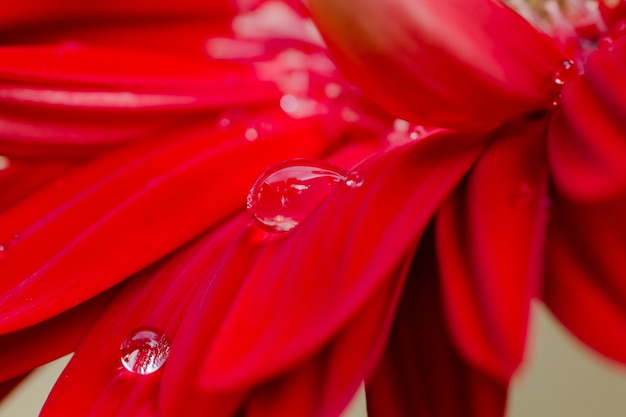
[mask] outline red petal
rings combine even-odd
[[[546,213],[546,189],[547,171],[543,136],[546,128],[546,119],[533,122],[528,121],[499,132],[488,150],[480,159],[468,177],[440,212],[437,219],[437,241],[445,306],[454,341],[470,363],[497,380],[506,382],[522,359],[528,320],[530,298],[536,293],[537,285],[542,276]]]
[[[626,219],[624,215],[626,211],[626,199],[623,195],[617,200],[600,204],[591,205],[574,202],[561,198],[556,198],[551,216],[548,244],[548,271],[544,299],[553,312],[572,332],[588,345],[615,360],[626,363],[626,283],[626,264],[623,257],[626,252]]]
[[[359,171],[365,183],[357,189],[339,188],[312,215],[287,237],[275,243],[275,247],[264,254],[248,272],[248,276],[207,353],[200,375],[203,386],[208,390],[227,390],[248,386],[281,372],[308,357],[351,319],[381,286],[385,279],[397,266],[441,202],[464,174],[483,148],[482,138],[441,133],[407,147],[395,149],[361,167]]]
[[[193,127],[186,131],[175,131],[168,137],[121,150],[68,174],[62,181],[47,187],[0,216],[0,243],[17,234],[21,237],[0,263],[0,332],[13,331],[53,316],[106,289],[179,246],[243,204],[246,192],[262,168],[283,159],[298,156],[317,156],[334,143],[322,134],[319,119],[290,120],[279,111],[259,116],[274,129],[251,143],[243,137],[249,123],[242,123],[224,131],[212,128]]]
[[[0,119],[0,151],[9,154],[32,154],[48,156],[52,153],[70,154],[92,152],[131,140],[143,139],[181,122],[190,123],[190,118],[207,115],[220,109],[264,102],[278,102],[280,94],[274,83],[259,81],[253,67],[248,65],[183,57],[179,55],[118,48],[60,46],[53,46],[0,48],[0,106],[3,110]]]
[[[206,236],[182,249],[170,257],[142,272],[127,282],[81,344],[54,388],[42,412],[41,417],[60,416],[68,417],[99,416],[156,416],[163,371],[174,366],[171,370],[176,375],[177,369],[171,359],[166,362],[163,369],[151,375],[137,375],[126,371],[120,364],[120,344],[133,329],[143,326],[150,326],[161,330],[171,342],[172,356],[177,352],[184,357],[187,352],[179,345],[180,322],[191,300],[212,290],[213,271],[224,251],[249,220],[240,216],[224,226],[219,227]],[[191,407],[199,404],[187,404]],[[234,289],[238,288],[235,280]],[[194,360],[192,355],[187,360]]]
[[[427,234],[421,244],[404,291],[386,352],[373,377],[366,382],[368,411],[370,417],[404,416],[477,417],[499,417],[504,415],[506,396],[506,384],[498,384],[466,362],[457,350],[447,331],[447,325],[437,269],[431,234]]]
[[[84,336],[91,327],[117,290],[113,289],[64,313],[38,324],[16,332],[0,336],[0,381],[15,377],[63,356],[74,351]]]
[[[549,38],[535,29],[521,17],[497,0],[390,0],[386,1],[366,0],[310,0],[313,13],[339,65],[350,79],[359,85],[373,99],[399,117],[421,124],[461,130],[488,129],[524,114],[543,109],[552,102],[552,75],[565,58]]]
[[[561,111],[555,115],[549,131],[549,149],[550,161],[557,188],[571,198],[583,201],[608,198],[626,193],[626,142],[623,135],[626,130],[626,67],[623,63],[626,58],[626,39],[621,39],[615,43],[611,50],[600,50],[593,53],[586,62],[586,73],[564,87]]]
[[[339,415],[351,400],[362,381],[371,373],[383,350],[403,287],[408,267],[412,258],[408,257],[395,272],[385,279],[385,285],[371,297],[364,308],[360,310],[340,332],[311,359],[302,364],[298,364],[293,371],[254,390],[246,408],[247,416],[254,417],[286,416],[291,415],[313,415],[323,417],[333,417]]]

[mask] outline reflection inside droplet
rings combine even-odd
[[[166,336],[160,330],[146,326],[135,329],[125,338],[120,347],[121,359],[121,363],[128,371],[142,375],[152,374],[161,368],[169,356],[170,352],[170,345]]]
[[[338,184],[343,183],[349,187],[354,188],[363,185],[363,180],[356,172],[348,172],[327,162],[310,159],[295,159],[282,162],[271,167],[261,174],[249,192],[247,198],[247,208],[258,225],[264,229],[273,232],[285,232],[291,230],[307,217],[326,197]]]

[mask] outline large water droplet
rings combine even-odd
[[[363,180],[356,172],[348,172],[343,169],[323,161],[308,159],[295,159],[276,164],[263,172],[254,184],[247,197],[247,208],[258,225],[264,229],[273,232],[285,232],[291,230],[306,218],[325,198],[335,187],[342,183],[351,188],[361,187]]]
[[[125,338],[120,347],[121,357],[121,363],[128,371],[142,375],[152,374],[161,368],[169,356],[170,352],[170,345],[166,336],[160,330],[150,327],[144,326],[134,330]]]

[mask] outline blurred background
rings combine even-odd
[[[599,356],[575,340],[550,315],[542,306],[536,304],[533,308],[533,316],[527,360],[513,383],[507,417],[626,417],[626,368],[618,366]],[[67,357],[41,368],[0,405],[0,417],[36,417],[53,383],[69,359]],[[365,417],[364,395],[362,389],[343,417]]]

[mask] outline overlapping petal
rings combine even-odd
[[[572,82],[565,86],[561,108],[553,118],[550,128],[548,141],[550,153],[550,162],[557,188],[569,198],[590,202],[601,200],[624,194],[626,190],[626,143],[623,132],[626,127],[626,38],[616,41],[613,48],[595,51],[589,58],[585,66],[585,73]]]
[[[234,247],[229,243],[246,233],[245,225],[249,220],[240,216],[213,230],[208,234],[140,273],[124,284],[123,288],[91,330],[68,365],[48,400],[41,415],[45,417],[54,416],[120,416],[124,415],[145,416],[156,416],[163,369],[151,375],[138,375],[125,371],[120,362],[120,344],[134,328],[150,326],[163,332],[170,341],[173,353],[182,348],[178,342],[180,321],[189,303],[196,295],[210,294],[214,289],[212,273],[227,249]],[[239,283],[235,282],[219,282],[220,290],[224,284],[236,291]],[[80,390],[81,395],[76,397],[76,390]],[[67,407],[68,401],[72,402],[72,408]]]
[[[314,214],[304,222],[286,239],[274,242],[275,247],[254,264],[222,325],[222,330],[207,348],[207,353],[200,376],[203,388],[217,391],[248,386],[282,372],[311,355],[362,308],[366,308],[367,301],[383,284],[385,277],[394,270],[420,234],[438,206],[469,168],[485,145],[484,137],[442,133],[408,146],[391,151],[359,168],[365,184],[358,188],[345,187],[332,194]]]
[[[525,121],[504,128],[495,134],[491,146],[481,157],[464,182],[458,187],[450,200],[443,205],[437,217],[437,255],[440,265],[444,304],[451,330],[452,339],[473,366],[502,383],[506,383],[522,359],[524,351],[530,299],[536,295],[538,286],[543,277],[543,254],[545,246],[545,228],[547,216],[547,169],[544,137],[547,121],[541,118],[536,121]]]
[[[251,65],[222,62],[203,57],[199,59],[132,49],[61,44],[56,46],[29,46],[0,48],[0,107],[0,151],[6,154],[45,155],[57,154],[67,156],[98,151],[132,140],[144,139],[181,123],[193,123],[193,117],[212,117],[223,108],[279,101],[280,94],[274,83],[260,81]]]
[[[369,0],[350,1],[312,0],[311,5],[314,16],[340,68],[374,100],[401,118],[422,124],[461,130],[479,130],[492,128],[526,113],[532,113],[546,108],[552,101],[551,83],[553,74],[565,58],[552,41],[499,1],[483,0],[395,0],[391,1]]]
[[[270,132],[261,132],[256,140],[251,142],[244,137],[250,122],[240,122],[224,130],[210,124],[175,131],[150,143],[144,142],[110,154],[72,172],[13,207],[0,218],[0,241],[4,242],[17,235],[19,240],[0,262],[0,332],[9,332],[39,322],[75,305],[108,288],[176,248],[239,207],[248,188],[260,171],[269,164],[291,157],[321,155],[335,144],[326,137],[320,118],[286,120],[281,110],[256,116],[273,128]],[[236,161],[248,161],[244,166],[237,166]]]
[[[552,120],[548,135],[549,155],[555,182],[555,192],[551,217],[548,251],[548,274],[545,286],[545,301],[558,318],[575,334],[591,347],[620,362],[626,362],[626,336],[621,332],[606,332],[608,328],[614,329],[626,327],[626,291],[624,262],[626,225],[623,214],[626,209],[626,144],[624,140],[626,93],[625,75],[626,39],[619,39],[611,48],[594,52],[587,61],[584,74],[564,89],[562,110]]]
[[[460,416],[501,417],[504,412],[507,384],[498,383],[467,362],[460,354],[448,331],[449,327],[446,317],[446,308],[438,270],[433,232],[432,228],[422,239],[411,268],[408,280],[405,286],[386,351],[375,372],[366,382],[368,413],[370,417],[401,416]]]

